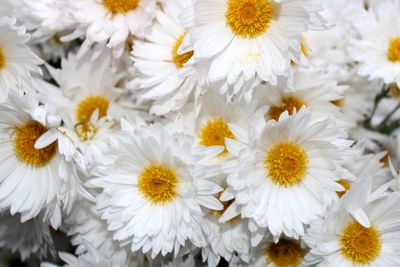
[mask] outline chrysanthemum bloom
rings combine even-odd
[[[400,22],[397,17],[400,11],[400,2],[396,0],[384,0],[380,1],[371,1],[368,11],[364,11],[354,23],[360,37],[351,41],[349,49],[349,55],[354,61],[358,62],[358,74],[362,76],[368,76],[371,80],[379,78],[383,79],[385,83],[391,83],[395,82],[400,86]]]
[[[43,220],[49,220],[53,227],[57,228],[61,223],[61,209],[68,213],[81,188],[74,167],[66,162],[64,158],[59,154],[58,145],[55,139],[50,140],[44,137],[45,132],[60,125],[60,119],[50,113],[46,106],[39,105],[38,98],[32,94],[24,94],[20,91],[12,90],[7,101],[0,106],[0,135],[1,139],[0,178],[0,210],[10,209],[11,214],[21,213],[21,221],[24,222],[37,216],[43,211]]]
[[[398,253],[400,228],[400,197],[399,193],[393,193],[387,194],[377,191],[371,194],[371,181],[368,183],[363,182],[353,186],[352,188],[339,202],[329,209],[325,217],[312,222],[310,227],[307,231],[305,238],[306,243],[311,247],[311,251],[306,257],[306,262],[320,266],[345,266],[400,266],[400,257]]]
[[[1,17],[0,20],[0,100],[4,100],[7,97],[9,88],[13,87],[20,84],[29,82],[32,73],[41,73],[39,66],[42,62],[30,49],[27,44],[30,38],[30,35],[26,33],[26,29],[21,26],[16,26],[16,18]]]
[[[75,54],[70,54],[68,58],[62,60],[61,69],[54,69],[49,67],[50,73],[59,86],[59,88],[53,85],[41,81],[39,91],[41,100],[54,106],[57,112],[63,120],[64,124],[61,131],[74,142],[76,147],[83,155],[84,161],[88,163],[92,162],[96,157],[101,157],[103,151],[107,149],[109,140],[118,127],[118,120],[124,117],[128,119],[132,117],[137,118],[139,117],[131,104],[132,109],[128,111],[121,102],[123,102],[123,90],[117,86],[123,76],[122,72],[112,72],[110,53],[102,53],[96,60],[91,60],[92,52],[88,52],[84,57],[78,59]],[[59,130],[53,133],[58,134]],[[61,149],[67,149],[62,146]]]
[[[194,56],[198,62],[207,63],[208,69],[207,79],[211,82],[222,80],[228,85],[241,84],[256,77],[276,85],[277,75],[286,75],[290,66],[290,58],[299,58],[301,53],[300,38],[300,33],[306,31],[309,27],[322,26],[321,17],[317,14],[322,9],[316,1],[310,0],[303,1],[283,0],[279,1],[273,0],[210,0],[208,1],[195,1],[192,7],[187,9],[187,14],[182,19],[185,25],[190,25],[189,34],[190,39],[187,43],[192,43],[195,52]],[[297,47],[288,49],[293,42],[297,42]]]
[[[237,216],[226,222],[222,223],[218,221],[223,213],[230,205],[234,201],[221,201],[224,206],[224,210],[218,211],[213,211],[207,215],[207,222],[210,233],[208,236],[208,242],[207,246],[203,247],[201,252],[203,261],[207,261],[208,266],[212,267],[217,266],[222,257],[228,262],[234,262],[238,260],[248,263],[250,258],[250,232],[247,225],[247,219],[243,219]]]
[[[305,264],[304,263],[304,257],[306,254],[308,249],[306,245],[300,240],[291,239],[286,237],[282,237],[275,242],[270,238],[265,238],[256,248],[252,249],[251,257],[251,261],[247,264],[242,263],[242,264],[237,265],[241,267],[247,266],[252,267],[299,267],[310,266]]]
[[[220,221],[225,221],[240,214],[244,218],[250,218],[253,223],[250,229],[253,233],[267,227],[275,238],[283,233],[290,237],[296,237],[304,234],[304,225],[324,214],[325,208],[337,198],[336,191],[342,190],[342,186],[335,181],[339,179],[335,170],[335,166],[343,157],[343,151],[346,151],[352,142],[345,139],[346,135],[343,129],[339,128],[329,119],[312,122],[310,109],[303,109],[289,117],[287,112],[282,114],[278,121],[271,120],[264,124],[258,124],[251,129],[245,140],[226,140],[228,152],[238,157],[236,167],[229,170],[229,175],[227,180],[229,187],[222,195],[221,200],[235,198],[235,202],[226,211]]]
[[[322,1],[325,8],[323,14],[324,17],[332,27],[324,31],[309,31],[302,33],[302,42],[305,48],[306,56],[307,61],[313,66],[326,68],[328,75],[339,82],[350,79],[354,77],[353,63],[348,54],[347,48],[350,41],[357,33],[353,24],[359,14],[364,11],[365,0],[356,0],[352,1],[342,0],[334,1]]]
[[[266,120],[273,119],[277,121],[282,113],[285,112],[292,114],[304,107],[308,107],[312,110],[311,114],[312,120],[316,120],[325,119],[329,117],[335,118],[336,122],[341,122],[343,116],[340,112],[338,107],[333,103],[340,101],[343,97],[340,93],[346,89],[342,86],[338,86],[337,82],[331,78],[326,76],[323,71],[311,69],[296,68],[293,73],[293,88],[288,88],[286,79],[279,79],[276,86],[261,84],[255,88],[255,98],[260,106],[267,106],[268,110],[265,115]]]
[[[117,267],[115,266],[122,267],[127,267],[132,266],[130,262],[126,261],[126,258],[113,258],[111,259],[106,257],[89,242],[86,240],[83,241],[87,252],[77,255],[79,256],[72,255],[66,252],[59,252],[59,257],[65,262],[64,267]],[[40,264],[43,267],[61,267],[51,263],[45,262]]]
[[[135,78],[130,84],[131,89],[138,92],[138,97],[140,101],[146,101],[153,100],[150,113],[161,115],[171,111],[179,110],[185,103],[192,99],[197,102],[203,88],[198,83],[198,79],[202,78],[201,72],[191,63],[194,51],[189,48],[186,50],[181,50],[181,45],[187,33],[184,27],[181,26],[178,18],[182,10],[192,3],[187,0],[179,0],[177,1],[166,1],[161,11],[158,10],[154,25],[147,35],[146,33],[144,41],[136,40],[134,44],[132,52],[135,69]]]
[[[169,133],[159,125],[154,125],[146,128],[140,128],[127,133],[126,140],[122,142],[120,147],[109,151],[106,155],[116,159],[113,163],[104,165],[99,158],[99,165],[95,175],[97,179],[90,180],[90,184],[101,188],[102,192],[98,197],[97,206],[108,225],[107,229],[114,232],[113,239],[119,241],[123,245],[129,245],[133,252],[140,250],[144,253],[151,253],[152,258],[174,252],[176,256],[180,249],[186,245],[192,244],[197,247],[205,246],[208,233],[203,216],[207,209],[218,210],[224,208],[214,195],[223,189],[210,180],[214,172],[213,167],[206,163],[205,157],[214,157],[218,154],[213,151],[194,149],[193,140],[190,136],[174,133]]]
[[[102,50],[106,46],[113,49],[113,56],[118,58],[122,55],[128,36],[131,35],[142,38],[145,32],[151,26],[152,20],[156,12],[156,0],[66,0],[71,15],[78,26],[74,32],[70,35],[65,37],[64,40],[71,40],[82,36],[85,40],[81,47],[80,54],[87,52],[91,48],[92,44],[96,44],[95,50]]]
[[[79,255],[86,252],[87,248],[85,245],[85,241],[89,242],[102,255],[108,259],[126,259],[128,255],[126,248],[121,248],[118,243],[112,239],[112,233],[108,231],[106,222],[100,218],[100,214],[96,210],[95,203],[83,199],[75,204],[70,215],[65,220],[65,229],[67,229],[67,233],[71,238],[71,244],[77,247],[75,253]]]
[[[33,256],[39,259],[50,256],[55,256],[56,252],[53,243],[53,239],[50,232],[49,225],[45,222],[43,222],[41,216],[28,221],[24,223],[20,223],[20,216],[16,215],[12,216],[4,212],[0,217],[1,222],[0,227],[0,248],[9,250],[14,253],[18,252],[22,261],[24,261]]]

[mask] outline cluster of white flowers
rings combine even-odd
[[[12,253],[24,261],[40,263],[42,267],[60,266],[81,267],[141,267],[248,266],[295,267],[300,266],[339,267],[395,267],[400,265],[400,0],[0,0],[0,249],[0,266]],[[55,241],[55,233],[64,233],[63,245]],[[63,251],[67,238],[74,250]]]

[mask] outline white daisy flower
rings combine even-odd
[[[0,215],[1,220],[0,229],[0,248],[4,249],[8,249],[13,253],[18,252],[23,262],[30,257],[33,256],[40,258],[48,257],[50,255],[55,256],[55,251],[52,238],[48,224],[43,222],[40,216],[24,223],[20,223],[20,216],[18,215],[12,216],[6,213]]]
[[[197,247],[205,246],[208,232],[204,223],[204,212],[202,207],[218,210],[222,208],[222,204],[213,196],[223,189],[216,184],[208,180],[214,174],[213,167],[205,163],[208,159],[216,156],[218,152],[193,148],[193,138],[182,134],[168,133],[159,124],[145,128],[140,128],[127,133],[126,140],[122,142],[120,147],[109,151],[105,156],[112,156],[116,158],[115,162],[106,166],[99,165],[96,175],[98,179],[93,179],[88,183],[103,189],[96,204],[103,217],[107,221],[108,229],[114,232],[113,239],[119,241],[123,245],[129,245],[133,252],[140,250],[144,253],[150,252],[152,258],[174,252],[176,256],[180,249],[186,245],[192,244]]]
[[[64,40],[71,40],[80,37],[84,37],[85,41],[82,45],[80,53],[81,55],[89,50],[92,44],[98,44],[98,49],[102,49],[106,46],[113,49],[113,56],[119,58],[122,54],[124,50],[126,41],[129,35],[131,35],[143,38],[145,32],[151,26],[156,8],[156,0],[66,0],[71,15],[78,25],[76,29],[71,35],[64,37]]]
[[[71,244],[77,247],[75,253],[79,255],[87,251],[87,249],[84,243],[85,240],[93,245],[95,249],[101,253],[105,257],[109,259],[116,257],[117,258],[127,258],[127,253],[125,249],[120,247],[112,238],[112,233],[108,231],[106,222],[100,219],[100,215],[96,210],[95,205],[84,199],[82,199],[74,206],[72,211],[65,221],[68,236],[71,236]]]
[[[92,53],[87,53],[85,56],[79,59],[74,55],[70,54],[69,59],[63,59],[61,69],[53,69],[49,67],[50,72],[60,88],[40,81],[39,91],[41,98],[44,102],[53,104],[63,120],[64,124],[60,131],[71,138],[76,147],[84,155],[84,160],[88,163],[92,163],[96,157],[101,157],[103,151],[108,147],[110,138],[118,127],[118,120],[124,117],[131,120],[141,121],[140,116],[133,110],[128,111],[124,105],[123,90],[117,87],[123,76],[121,72],[112,73],[111,58],[110,53],[104,53],[99,57],[94,60],[90,60]]]
[[[368,177],[372,177],[373,181],[373,188],[375,189],[381,186],[389,181],[390,179],[389,169],[385,165],[383,161],[387,153],[386,151],[377,153],[373,153],[363,154],[364,150],[364,146],[362,144],[355,146],[352,150],[359,154],[350,159],[345,161],[343,165],[342,173],[340,173],[340,180],[338,181],[344,188],[344,190],[337,192],[339,197],[343,196],[351,187],[351,186],[361,178]]]
[[[207,216],[207,223],[210,230],[210,233],[208,237],[208,245],[201,250],[203,261],[207,261],[208,266],[217,266],[221,259],[222,258],[229,262],[233,261],[237,258],[244,262],[249,262],[250,246],[250,232],[249,232],[246,219],[241,219],[240,215],[224,223],[217,222],[218,220],[223,213],[233,201],[221,201],[224,206],[224,210],[211,212],[211,214]]]
[[[273,86],[266,84],[261,84],[255,88],[255,98],[260,106],[264,105],[268,106],[268,110],[265,116],[266,120],[273,119],[277,121],[282,113],[287,111],[290,115],[300,110],[303,106],[311,108],[312,112],[311,114],[312,120],[325,119],[329,117],[335,118],[336,122],[341,122],[343,116],[340,112],[338,107],[334,103],[341,100],[343,97],[340,92],[344,91],[345,87],[337,85],[336,81],[326,76],[322,71],[313,69],[306,69],[296,68],[293,73],[293,89],[288,88],[286,79],[279,79],[277,85]]]
[[[222,163],[231,158],[225,145],[225,138],[236,139],[234,134],[229,127],[232,124],[240,125],[242,128],[246,128],[251,122],[256,120],[263,121],[263,114],[265,109],[256,110],[256,105],[252,102],[250,104],[244,101],[233,101],[229,103],[225,101],[224,97],[216,93],[211,92],[202,96],[202,104],[198,112],[194,111],[193,105],[187,105],[177,117],[176,121],[172,122],[174,127],[180,127],[186,133],[195,137],[196,144],[205,147],[218,149],[222,149],[217,158],[212,160],[216,163]]]
[[[238,264],[238,266],[261,267],[298,267],[309,266],[304,264],[304,257],[306,254],[308,249],[305,244],[301,240],[297,240],[284,237],[280,237],[279,241],[275,242],[271,239],[264,239],[257,247],[252,250],[251,258],[250,262],[245,264],[243,263]]]
[[[84,242],[87,252],[76,256],[70,254],[65,252],[59,252],[59,257],[65,262],[64,267],[126,267],[130,266],[135,267],[139,265],[134,264],[132,265],[123,258],[114,258],[110,259],[106,257],[99,251],[88,241],[84,240]],[[58,265],[46,262],[41,263],[41,267],[57,267]]]
[[[367,183],[363,182],[353,186],[351,190],[335,205],[330,209],[324,218],[312,222],[304,239],[311,249],[310,253],[306,257],[306,262],[320,266],[394,266],[400,266],[400,258],[398,252],[399,243],[400,209],[400,195],[396,193],[387,194],[379,192],[371,193],[371,182]],[[351,211],[346,203],[346,199],[351,205]]]
[[[371,80],[378,78],[383,79],[385,83],[391,83],[396,82],[400,86],[400,23],[397,18],[400,11],[400,2],[396,0],[383,0],[381,1],[371,1],[368,11],[364,11],[354,23],[360,37],[361,38],[352,40],[349,48],[349,55],[353,60],[358,62],[358,74],[362,76],[368,76]]]
[[[342,186],[335,182],[339,179],[335,170],[335,165],[341,161],[346,154],[344,153],[352,142],[345,139],[346,135],[343,129],[339,128],[330,120],[322,120],[312,123],[310,109],[303,109],[289,117],[287,112],[282,114],[278,121],[271,120],[263,124],[254,125],[245,138],[237,141],[226,139],[227,148],[229,152],[238,157],[236,167],[231,169],[227,180],[229,187],[221,196],[221,200],[235,198],[235,202],[225,212],[220,221],[225,221],[239,214],[244,218],[250,218],[255,224],[249,228],[253,233],[267,227],[274,237],[278,237],[282,232],[289,237],[296,237],[304,234],[304,225],[322,215],[328,205],[337,198],[336,192],[341,190]]]
[[[0,129],[1,151],[0,168],[3,170],[0,175],[0,209],[10,209],[11,214],[21,213],[21,221],[24,222],[37,216],[43,210],[45,220],[49,220],[53,227],[57,228],[61,223],[61,208],[68,214],[80,188],[75,168],[69,164],[65,160],[58,152],[58,145],[56,140],[46,138],[44,134],[50,129],[57,127],[60,123],[60,119],[49,112],[46,106],[39,105],[38,97],[32,94],[23,94],[23,92],[14,90],[10,91],[9,100],[0,106]]]
[[[349,57],[347,50],[351,36],[356,36],[356,31],[353,25],[354,19],[364,10],[364,0],[356,0],[352,1],[340,0],[334,1],[322,1],[325,8],[323,14],[324,17],[332,27],[324,31],[309,31],[302,33],[302,40],[305,50],[307,59],[311,65],[326,68],[328,74],[339,81],[350,79],[352,79],[353,75],[352,69],[354,68],[354,64]]]
[[[74,21],[68,11],[67,6],[67,2],[64,0],[47,0],[35,1],[23,0],[23,4],[25,8],[28,12],[24,12],[27,17],[36,24],[32,30],[32,38],[37,41],[40,40],[45,40],[55,36],[58,34],[65,33],[72,30],[74,25]]]
[[[16,18],[1,17],[0,20],[0,100],[3,100],[7,97],[9,88],[19,84],[28,82],[32,73],[42,73],[39,66],[42,62],[29,48],[26,43],[30,40],[30,35],[26,33],[26,29],[21,26],[16,26]]]
[[[159,115],[172,111],[179,110],[190,98],[198,99],[203,88],[196,82],[199,78],[199,70],[194,67],[191,63],[191,59],[193,54],[193,50],[181,50],[181,44],[187,32],[180,24],[178,17],[182,10],[192,3],[188,0],[179,0],[177,1],[168,1],[163,5],[162,10],[158,10],[155,22],[150,32],[146,34],[144,41],[136,40],[134,44],[132,53],[134,62],[136,78],[130,84],[133,90],[140,90],[138,97],[140,101],[149,100],[155,100],[149,112]]]
[[[317,21],[318,13],[322,9],[318,3],[312,0],[302,1],[282,0],[278,1],[274,0],[211,0],[207,1],[195,1],[191,11],[190,7],[182,19],[185,25],[190,26],[188,38],[184,43],[188,45],[192,43],[195,53],[194,57],[200,62],[208,62],[208,80],[212,82],[220,80],[226,81],[230,85],[237,83],[241,84],[245,81],[251,80],[256,76],[263,80],[276,84],[277,75],[286,75],[289,67],[291,58],[296,57],[301,54],[300,41],[300,33],[317,24],[322,25],[321,20]],[[297,40],[297,49],[289,49],[289,45]],[[184,44],[182,49],[187,48]]]

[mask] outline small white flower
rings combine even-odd
[[[27,84],[33,73],[41,73],[39,66],[42,62],[29,48],[26,43],[30,40],[30,35],[26,33],[26,29],[22,26],[16,26],[16,18],[1,17],[0,20],[0,101],[3,101],[7,97],[8,91],[11,88],[22,83]]]
[[[371,80],[379,78],[383,79],[385,83],[392,83],[396,82],[400,86],[400,23],[397,18],[400,11],[400,2],[396,0],[384,0],[380,1],[371,1],[368,11],[364,11],[354,22],[359,38],[352,40],[349,48],[349,55],[353,60],[358,62],[358,75],[369,77]]]
[[[12,253],[19,252],[22,261],[24,261],[30,257],[33,256],[40,258],[48,257],[50,255],[55,256],[55,251],[52,238],[48,224],[43,222],[41,216],[28,221],[24,223],[20,223],[20,216],[16,215],[12,216],[4,212],[0,217],[1,222],[0,227],[0,247],[3,249],[9,249]]]
[[[211,156],[209,150],[193,150],[193,139],[187,135],[168,133],[159,124],[145,128],[138,128],[131,133],[127,132],[126,138],[118,148],[110,150],[106,155],[115,157],[115,162],[104,165],[99,158],[99,165],[95,174],[97,178],[89,181],[89,183],[102,189],[97,205],[103,219],[107,220],[108,230],[113,231],[113,239],[124,245],[129,245],[133,252],[140,250],[144,253],[150,252],[152,258],[174,252],[176,256],[181,248],[191,244],[197,247],[205,246],[208,233],[207,227],[204,223],[204,208],[213,209],[222,209],[222,204],[213,196],[223,189],[208,179],[213,177],[213,167],[205,163],[204,156],[210,157],[217,156],[213,150]]]
[[[250,231],[255,232],[267,228],[277,238],[282,232],[289,237],[296,237],[304,234],[304,225],[324,214],[325,209],[337,198],[336,192],[341,190],[342,186],[335,182],[339,179],[335,170],[335,165],[343,160],[346,151],[352,142],[345,139],[346,135],[343,129],[339,128],[330,120],[311,121],[311,111],[304,108],[290,117],[287,112],[282,114],[278,122],[272,119],[266,123],[252,126],[244,140],[234,140],[226,139],[227,150],[237,157],[236,168],[231,168],[227,180],[229,187],[221,196],[221,200],[225,200],[235,198],[235,202],[226,211],[219,221],[225,221],[239,214],[244,218],[250,218]]]
[[[316,1],[268,0],[257,1],[253,0],[213,0],[209,1],[194,1],[194,5],[187,9],[182,19],[184,25],[190,25],[188,39],[185,44],[193,46],[195,60],[207,65],[208,72],[207,77],[209,82],[222,81],[231,86],[235,84],[242,84],[247,81],[258,78],[276,85],[278,74],[287,76],[291,58],[299,56],[301,52],[300,45],[300,33],[316,25],[320,26],[323,22],[318,14],[322,8]],[[292,44],[297,41],[297,45]]]
[[[11,214],[21,213],[21,221],[25,222],[39,215],[43,211],[44,220],[50,220],[51,225],[56,229],[61,223],[61,209],[68,213],[81,188],[74,166],[67,163],[63,157],[58,153],[57,144],[54,139],[50,140],[41,138],[49,129],[57,127],[60,121],[53,117],[44,107],[40,106],[36,95],[14,90],[10,92],[8,101],[0,105],[0,140],[2,141],[0,167],[4,171],[0,172],[0,209],[10,209]]]
[[[325,217],[312,222],[304,239],[311,248],[310,252],[306,257],[306,262],[314,264],[317,266],[387,266],[399,266],[400,262],[400,258],[397,252],[400,241],[398,240],[400,221],[400,197],[399,193],[393,193],[389,194],[380,192],[371,192],[371,179],[366,178],[366,181],[353,186],[347,194],[339,202],[329,209]]]
[[[92,44],[97,44],[97,49],[103,50],[105,46],[113,49],[113,56],[118,58],[122,55],[128,36],[131,35],[141,38],[144,36],[144,32],[150,27],[156,10],[156,0],[89,0],[66,0],[70,13],[74,20],[78,25],[75,31],[68,36],[64,37],[64,40],[69,40],[84,36],[85,40],[81,47],[80,56],[90,49]]]

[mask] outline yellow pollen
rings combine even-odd
[[[292,115],[295,107],[297,112],[305,105],[302,100],[295,96],[283,96],[281,100],[281,104],[279,105],[270,107],[269,111],[268,112],[269,117],[277,121],[282,113],[285,111],[288,111],[289,115]]]
[[[271,179],[273,183],[283,187],[290,187],[299,184],[304,178],[306,174],[308,167],[308,158],[307,154],[301,146],[295,143],[289,142],[283,142],[275,145],[267,152],[265,157],[264,164],[267,174]]]
[[[299,242],[295,240],[282,239],[277,243],[272,243],[267,247],[266,256],[268,260],[272,262],[274,266],[279,267],[294,267],[298,266],[302,261],[305,254],[305,250],[301,247]]]
[[[172,49],[172,53],[173,61],[178,69],[182,68],[191,57],[193,56],[194,52],[192,51],[187,52],[182,54],[178,54],[178,50],[181,45],[184,38],[186,34],[186,32],[184,33],[176,39],[175,43]]]
[[[5,67],[6,63],[6,59],[2,48],[0,46],[0,70],[1,70]]]
[[[344,98],[340,98],[342,99],[339,99],[331,101],[331,103],[340,108],[341,107],[343,107],[344,103]]]
[[[376,227],[372,226],[368,228],[363,227],[362,225],[355,221],[350,221],[345,227],[343,231],[342,235],[340,239],[341,247],[341,252],[347,259],[355,264],[370,264],[380,253],[381,249],[381,245],[380,234]]]
[[[95,111],[98,110],[99,114],[99,118],[101,118],[107,115],[107,112],[109,104],[108,100],[102,96],[90,96],[78,103],[76,110],[76,118],[79,124],[80,123],[88,123],[90,120],[90,118]]]
[[[82,141],[87,141],[93,138],[96,134],[98,130],[99,129],[95,127],[89,122],[85,122],[87,123],[82,123],[75,125],[75,130],[77,134]]]
[[[57,150],[57,143],[55,142],[44,148],[40,149],[35,149],[34,145],[41,135],[47,132],[47,128],[41,124],[35,121],[30,122],[20,126],[15,129],[15,136],[13,141],[14,145],[14,150],[17,158],[22,162],[28,165],[38,168],[42,167],[49,163],[56,154]]]
[[[200,138],[200,144],[204,146],[223,146],[225,147],[224,151],[217,156],[227,156],[228,152],[225,145],[225,138],[235,139],[234,135],[231,131],[226,121],[219,117],[208,120],[203,126],[200,131],[199,140]]]
[[[304,56],[307,57],[309,55],[309,51],[305,45],[303,44],[305,43],[301,43],[301,50]]]
[[[144,197],[149,199],[152,203],[157,204],[163,204],[172,201],[176,196],[176,189],[178,182],[178,178],[174,170],[167,166],[159,164],[151,164],[145,167],[139,176],[138,181],[138,186],[139,190],[143,195]]]
[[[336,191],[336,193],[340,199],[351,187],[351,184],[345,180],[341,179],[336,182],[340,184],[346,189],[343,191]]]
[[[390,40],[390,41],[388,49],[387,57],[389,60],[390,61],[396,63],[400,63],[400,36],[399,36]]]
[[[226,14],[225,12],[227,26],[228,25],[234,34],[243,38],[253,38],[257,37],[261,35],[267,31],[273,18],[274,12],[274,7],[270,0],[228,0]]]
[[[301,35],[301,50],[304,56],[306,57],[310,54],[308,49],[306,45],[306,41],[304,35]]]
[[[226,210],[234,201],[234,199],[226,201],[221,201],[220,199],[221,193],[218,193],[216,197],[219,199],[223,206],[224,207],[223,210],[216,210],[212,211],[212,212],[216,218],[220,218],[222,215]],[[229,223],[233,224],[237,222],[242,218],[240,217],[242,216],[238,215],[233,218],[227,221],[226,223]]]
[[[140,0],[103,0],[103,4],[106,9],[114,15],[119,13],[122,14],[127,13],[134,10],[138,7],[139,1]]]

